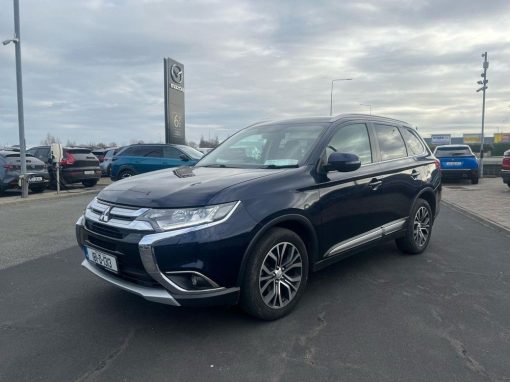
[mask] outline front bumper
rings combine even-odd
[[[103,225],[88,218],[81,217],[76,224],[76,234],[80,248],[91,247],[114,256],[119,260],[119,274],[114,273],[90,261],[86,257],[82,264],[88,270],[104,280],[151,301],[177,306],[232,305],[237,303],[240,289],[237,283],[243,255],[250,239],[238,231],[248,228],[242,224],[213,224],[161,233],[132,231],[121,238],[113,231],[109,232]],[[196,273],[214,281],[215,286],[207,289],[188,290],[172,281],[172,274],[180,272]],[[237,218],[246,219],[245,212],[238,208]],[[229,230],[233,235],[224,235]],[[225,240],[220,240],[218,236],[223,236]]]

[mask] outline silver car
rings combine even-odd
[[[6,190],[19,188],[19,178],[21,171],[21,166],[20,153],[15,151],[0,151],[0,195]],[[41,192],[45,190],[49,183],[49,176],[47,166],[45,163],[29,154],[27,154],[27,170],[29,186],[29,189],[34,192]]]

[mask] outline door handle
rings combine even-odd
[[[411,174],[411,178],[414,180],[418,180],[418,179],[420,176],[420,172],[415,169],[414,168]]]
[[[368,185],[373,191],[377,190],[382,183],[382,180],[376,179],[378,178],[373,178]]]

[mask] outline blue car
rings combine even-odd
[[[130,177],[139,174],[167,168],[183,166],[194,166],[203,155],[202,153],[188,146],[182,145],[160,144],[134,144],[126,147],[114,155],[112,159],[110,174],[112,180],[117,180]]]
[[[445,145],[443,146],[438,146],[435,150],[434,154],[439,159],[441,168],[442,178],[447,179],[459,179],[466,178],[471,180],[472,184],[477,184],[479,180],[479,166],[478,161],[468,145]]]

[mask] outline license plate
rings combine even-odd
[[[95,171],[91,170],[85,170],[84,173],[86,175],[94,175],[95,173]]]
[[[43,180],[43,177],[32,177],[30,178],[29,179],[29,183],[40,182],[44,181]]]
[[[461,162],[446,162],[446,165],[451,166],[459,166],[463,163]]]
[[[97,250],[89,247],[86,247],[87,258],[91,261],[107,269],[117,273],[118,269],[117,261],[116,257]]]

